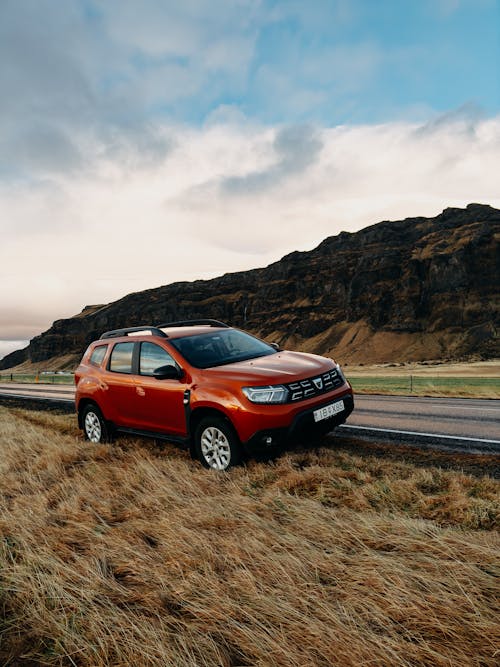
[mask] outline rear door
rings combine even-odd
[[[106,406],[106,417],[112,421],[118,426],[134,427],[133,403],[135,398],[135,384],[133,372],[134,362],[134,353],[137,354],[136,349],[137,342],[116,342],[111,351],[104,379],[105,381],[104,398]]]

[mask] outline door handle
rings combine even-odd
[[[138,396],[144,397],[146,394],[145,390],[141,387],[136,387],[136,392]]]

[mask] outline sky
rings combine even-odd
[[[0,357],[27,344],[29,339],[47,329],[55,319],[70,317],[89,305],[113,301],[131,292],[268,265],[292,250],[309,250],[329,235],[358,230],[382,220],[437,215],[443,208],[477,202],[500,206],[500,0],[183,0],[0,0]]]

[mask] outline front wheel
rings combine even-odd
[[[85,407],[82,418],[84,434],[86,439],[93,443],[107,442],[109,439],[109,434],[107,426],[102,414],[97,406],[90,404]]]
[[[207,417],[201,420],[195,431],[195,447],[198,459],[207,468],[219,471],[224,471],[241,462],[242,456],[242,449],[237,435],[232,426],[222,418],[214,416],[215,417]]]

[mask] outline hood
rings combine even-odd
[[[336,365],[333,360],[312,354],[286,351],[280,351],[275,354],[213,368],[206,369],[204,372],[216,377],[224,378],[229,376],[244,383],[259,385],[289,383],[298,380],[316,376],[331,369]]]

